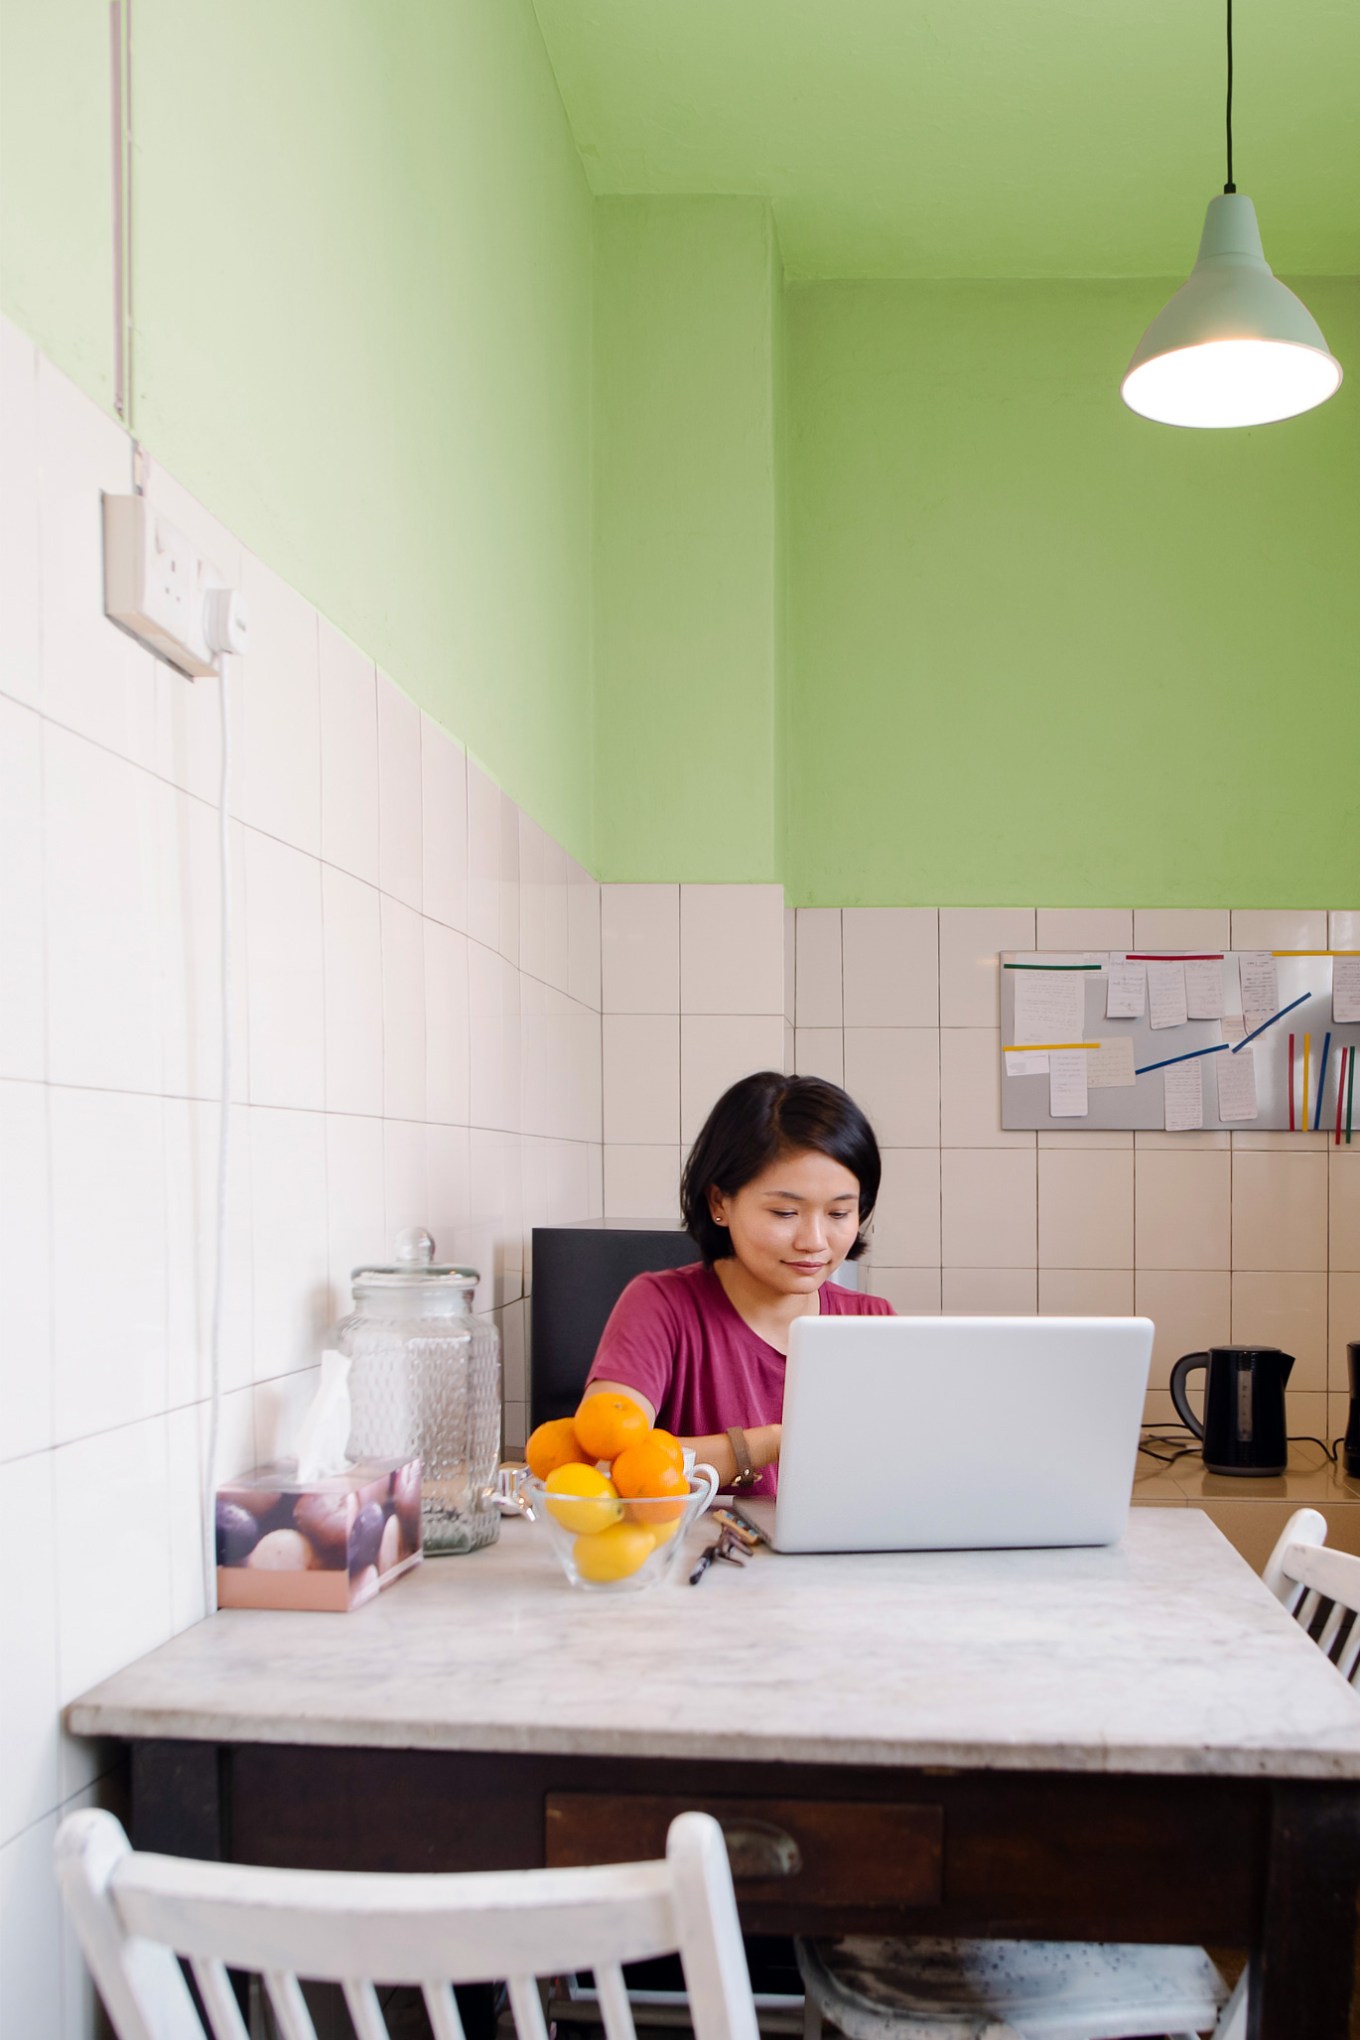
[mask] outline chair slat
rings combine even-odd
[[[423,1995],[433,2034],[435,2040],[466,2040],[453,1989],[448,1983],[426,1983],[423,1987]]]
[[[564,1870],[449,1874],[300,1872],[136,1854],[119,1872],[118,1905],[126,1930],[190,1956],[203,1953],[254,1973],[284,1972],[337,1981],[345,1974],[414,1983],[435,1973],[457,1985],[525,1971],[552,1976],[610,1961],[627,1964],[675,1947],[676,1927],[669,1875],[664,1862]]]
[[[214,2040],[249,2040],[248,2030],[242,2018],[226,1966],[220,1961],[195,1958],[190,1965],[209,2023]]]
[[[263,1980],[269,2002],[281,2030],[282,2040],[318,2040],[297,1976],[290,1972],[269,1971],[264,1973]]]
[[[507,1979],[507,1988],[515,2026],[520,2040],[549,2040],[536,1978],[520,1976]]]
[[[1333,1602],[1326,1620],[1317,1638],[1319,1648],[1330,1658],[1348,1611],[1338,1602]]]
[[[1335,1662],[1342,1676],[1353,1683],[1360,1668],[1360,1613],[1352,1618],[1350,1633]]]
[[[376,1991],[371,1981],[347,1979],[343,1984],[344,1998],[355,2030],[356,2040],[391,2040],[380,2006]]]
[[[598,1966],[595,1971],[595,1981],[607,2040],[637,2040],[627,1988],[621,1968],[615,1965]]]
[[[1360,1557],[1320,1544],[1306,1542],[1290,1545],[1282,1555],[1282,1564],[1287,1576],[1317,1589],[1329,1599],[1336,1600],[1353,1609],[1360,1607]]]
[[[1310,1634],[1320,1605],[1320,1596],[1316,1589],[1309,1589],[1296,1612],[1295,1618],[1303,1629]]]

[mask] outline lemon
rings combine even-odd
[[[681,1526],[679,1518],[664,1522],[653,1522],[645,1526],[652,1539],[654,1548],[659,1549],[671,1541]]]
[[[642,1525],[621,1521],[597,1534],[579,1536],[574,1549],[574,1560],[581,1577],[595,1585],[622,1581],[638,1571],[655,1549],[652,1533]]]
[[[601,1534],[619,1522],[622,1511],[613,1482],[596,1468],[582,1463],[568,1463],[554,1469],[543,1483],[549,1494],[565,1498],[546,1502],[548,1511],[564,1528],[582,1535]]]

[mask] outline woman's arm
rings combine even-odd
[[[693,1448],[698,1462],[712,1465],[718,1474],[720,1485],[727,1486],[737,1478],[738,1467],[730,1441],[725,1433],[679,1438],[682,1446]],[[745,1429],[752,1466],[757,1470],[778,1460],[780,1451],[781,1427],[778,1423]],[[590,1382],[588,1392],[626,1395],[643,1409],[651,1426],[655,1424],[655,1410],[639,1390],[625,1383],[596,1379]]]
[[[739,1470],[730,1440],[725,1433],[680,1439],[682,1445],[694,1447],[698,1463],[711,1465],[718,1474],[720,1487],[728,1487],[736,1480]],[[773,1424],[744,1429],[752,1467],[757,1471],[779,1460],[782,1425]]]

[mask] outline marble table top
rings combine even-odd
[[[540,1526],[508,1520],[497,1545],[472,1556],[430,1560],[365,1608],[349,1615],[230,1611],[198,1624],[69,1705],[67,1726],[82,1735],[429,1749],[992,1769],[1360,1780],[1360,1700],[1200,1510],[1137,1509],[1116,1547],[1082,1550],[756,1557],[745,1569],[712,1567],[696,1589],[679,1576],[644,1593],[609,1595],[569,1589]]]

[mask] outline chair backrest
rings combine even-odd
[[[1304,1508],[1291,1515],[1267,1563],[1263,1576],[1266,1584],[1350,1683],[1360,1683],[1360,1558],[1325,1547],[1327,1520],[1316,1510]]]
[[[453,1984],[505,1980],[519,2040],[548,2040],[536,1978],[593,1969],[608,2040],[635,2040],[622,1964],[680,1953],[696,2040],[757,2040],[756,2021],[723,1836],[711,1816],[688,1812],[671,1823],[665,1861],[595,1868],[422,1875],[276,1870],[136,1853],[112,1814],[83,1810],[64,1820],[55,1839],[56,1866],[63,1897],[119,2040],[249,2040],[227,1970],[258,1974],[285,2040],[317,2040],[299,1978],[340,1984],[358,2040],[387,2040],[376,1984],[420,1987],[436,2040],[464,2040]],[[177,1957],[188,1962],[208,2023],[201,2021]]]
[[[531,1429],[544,1421],[572,1415],[578,1406],[606,1321],[623,1290],[637,1274],[688,1265],[699,1258],[694,1241],[676,1225],[667,1227],[602,1222],[532,1229],[533,1279],[530,1302],[530,1375],[528,1422]]]

